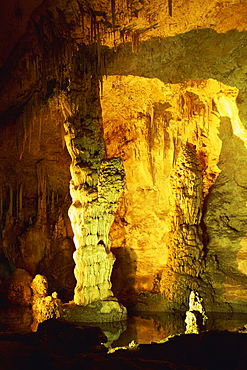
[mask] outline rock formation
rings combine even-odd
[[[32,331],[36,331],[39,324],[45,321],[53,318],[57,319],[61,316],[62,306],[61,301],[57,297],[57,293],[53,292],[51,296],[48,295],[48,283],[46,278],[39,274],[34,277],[31,283],[31,287],[33,295],[32,298],[32,304],[33,322],[31,327]]]
[[[186,329],[185,334],[199,334],[203,329],[207,319],[208,319],[202,304],[203,300],[196,291],[191,291],[189,298],[189,309],[186,313],[185,324],[186,322]]]
[[[75,316],[79,317],[82,309],[86,318],[105,314],[103,321],[124,318],[127,314],[121,303],[134,310],[163,311],[176,309],[185,310],[191,290],[196,290],[203,297],[207,311],[246,311],[247,291],[246,243],[247,189],[245,168],[247,139],[246,86],[246,3],[233,0],[227,2],[214,0],[194,2],[170,1],[71,0],[23,2],[12,0],[3,7],[2,22],[0,86],[1,162],[0,180],[1,284],[3,291],[8,286],[14,270],[24,270],[33,277],[37,274],[46,275],[51,292],[56,290],[64,303],[74,299]],[[66,316],[74,317],[68,306]]]

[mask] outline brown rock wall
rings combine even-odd
[[[73,270],[74,266],[72,256],[74,249],[71,226],[67,215],[70,202],[68,191],[70,158],[63,146],[63,141],[61,135],[61,114],[57,112],[56,108],[43,110],[37,117],[33,117],[31,128],[28,132],[24,132],[21,122],[11,127],[4,128],[1,140],[1,173],[0,177],[1,191],[1,226],[2,232],[1,249],[5,256],[13,263],[15,267],[24,269],[34,276],[38,272],[46,275],[50,281],[52,290],[58,290],[64,300],[72,298],[74,281]]]

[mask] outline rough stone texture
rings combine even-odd
[[[0,72],[0,121],[4,134],[1,138],[1,183],[0,205],[3,254],[17,267],[23,268],[32,274],[45,273],[53,284],[70,289],[72,282],[66,283],[71,271],[72,237],[65,214],[70,203],[67,194],[69,156],[61,171],[58,167],[64,157],[56,145],[60,139],[55,122],[64,123],[67,148],[72,159],[71,170],[72,179],[70,189],[73,203],[70,209],[76,249],[76,275],[78,282],[75,295],[77,303],[83,304],[112,295],[109,278],[114,260],[108,235],[123,185],[121,160],[124,166],[126,177],[125,190],[119,201],[120,206],[111,229],[112,246],[116,259],[112,280],[115,294],[133,307],[141,309],[159,309],[184,308],[191,290],[198,289],[209,309],[226,310],[246,310],[246,173],[245,169],[246,155],[246,21],[247,9],[246,2],[237,0],[223,1],[135,1],[107,0],[82,2],[60,0],[31,3],[27,0],[20,5],[13,1],[3,7],[3,14],[10,13],[3,25],[9,36],[10,45],[1,55],[2,62],[6,61]],[[193,170],[180,162],[179,153],[187,142],[194,146]],[[53,263],[55,258],[63,266],[71,266],[68,275]],[[45,127],[50,140],[39,135],[36,127]],[[179,208],[181,225],[176,223],[172,211]],[[85,271],[96,271],[95,279],[85,278]],[[198,219],[188,220],[187,213],[198,213]],[[104,279],[101,268],[95,269],[100,256],[100,264],[105,265]],[[88,262],[88,257],[95,249],[95,263]],[[176,172],[181,172],[185,188],[179,182]],[[60,153],[56,160],[48,148]],[[17,41],[18,33],[23,36],[8,55],[11,48]],[[97,284],[101,285],[97,298],[94,288]],[[103,110],[103,132],[99,94]],[[185,172],[191,179],[191,184],[186,183]],[[54,113],[45,119],[44,111]],[[108,79],[102,84],[103,77],[108,71]],[[6,37],[1,40],[2,45],[6,45]],[[192,194],[186,192],[192,186]],[[42,151],[37,153],[41,143]]]
[[[54,107],[44,109],[31,119],[31,127],[22,126],[19,121],[15,126],[2,128],[1,145],[0,206],[1,233],[2,237],[0,243],[1,249],[6,258],[18,268],[26,269],[33,277],[36,273],[43,273],[48,277],[51,290],[57,290],[61,298],[66,301],[72,298],[74,281],[73,271],[74,265],[72,256],[74,249],[72,238],[73,234],[68,216],[68,209],[70,202],[70,197],[68,193],[69,181],[69,172],[70,158],[63,145],[64,140],[61,128],[62,114]]]
[[[211,188],[217,181],[221,170],[218,166],[222,148],[222,143],[219,131],[223,117],[230,114],[235,132],[243,138],[245,131],[238,117],[236,102],[237,90],[212,80],[169,85],[155,79],[138,78],[133,76],[121,77],[113,76],[104,81],[104,94],[102,102],[105,138],[108,156],[118,156],[122,158],[126,174],[126,186],[111,233],[113,241],[112,247],[117,259],[113,274],[113,285],[115,293],[128,303],[130,293],[133,297],[130,306],[134,303],[138,309],[146,309],[140,302],[146,302],[149,308],[161,310],[165,309],[186,307],[190,291],[199,288],[206,301],[207,307],[212,309],[211,273],[213,268],[217,275],[219,270],[206,262],[210,257],[210,251],[205,248],[211,236],[210,230],[207,226],[207,218],[202,218],[211,195]],[[202,273],[206,278],[204,283],[201,279]],[[220,309],[228,308],[221,305]],[[220,213],[222,208],[217,207]],[[227,168],[232,172],[232,167]],[[214,283],[214,289],[218,286]]]
[[[31,287],[33,295],[32,298],[32,305],[33,321],[31,327],[32,331],[37,331],[39,324],[45,321],[53,318],[58,319],[61,315],[62,307],[62,303],[57,297],[57,293],[53,292],[51,296],[48,295],[48,282],[46,278],[39,274],[34,277],[31,283]]]
[[[78,72],[76,64],[70,89],[70,93],[67,100],[62,96],[60,101],[65,117],[65,139],[72,161],[70,168],[72,178],[70,182],[70,192],[72,199],[72,204],[69,209],[69,214],[73,231],[76,250],[74,254],[76,284],[74,296],[74,301],[77,305],[86,306],[91,303],[107,299],[113,295],[110,281],[113,264],[115,259],[110,250],[111,242],[108,235],[111,225],[114,220],[114,213],[118,206],[117,201],[123,190],[124,182],[124,172],[121,160],[117,158],[105,159],[105,146],[103,141],[101,111],[98,93],[98,81],[95,75],[94,64],[91,69],[87,74],[83,69]],[[126,311],[115,300],[112,308],[110,301],[105,301],[103,307],[108,307],[104,313],[111,314],[116,319],[116,310],[120,311],[118,321],[126,318]],[[84,96],[78,95],[80,90],[84,90]],[[91,89],[85,87],[90,83]],[[85,105],[90,100],[90,106]]]
[[[186,297],[186,293],[183,286],[182,291],[179,291],[179,275],[187,275],[187,281],[188,288],[193,289],[193,286],[198,286],[198,281],[192,277],[199,277],[204,268],[202,233],[200,226],[202,213],[203,197],[203,186],[202,169],[196,157],[196,147],[187,142],[184,146],[182,146],[178,155],[177,162],[170,175],[170,212],[169,216],[170,226],[170,231],[167,238],[168,254],[168,259],[167,264],[176,276],[178,287],[171,286],[166,277],[160,281],[161,288],[168,300],[172,301],[176,301],[176,296]]]
[[[186,311],[186,316],[185,320],[186,326],[185,334],[198,334],[205,328],[204,326],[208,318],[205,312],[203,305],[203,300],[196,291],[191,291],[189,299],[189,309],[190,310]]]
[[[108,299],[95,301],[85,306],[80,305],[76,305],[73,303],[65,304],[63,307],[62,317],[66,320],[72,322],[95,323],[109,323],[114,322],[123,321],[127,319],[127,312],[125,307],[120,303],[119,303],[115,297],[109,297]]]
[[[22,269],[16,269],[15,271],[10,278],[8,282],[8,293],[7,297],[9,302],[16,305],[27,306],[31,305],[32,301],[32,295],[31,284],[32,278],[30,274],[24,270]]]

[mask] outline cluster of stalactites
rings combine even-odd
[[[198,276],[202,268],[203,246],[201,239],[201,232],[200,225],[202,213],[203,197],[203,178],[196,154],[196,149],[194,145],[188,143],[182,147],[178,156],[177,163],[171,174],[170,183],[171,194],[170,198],[171,208],[170,217],[171,227],[171,231],[169,235],[169,252],[171,267],[176,272],[193,276]]]

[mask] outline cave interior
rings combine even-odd
[[[184,320],[192,292],[199,295],[208,318],[208,328],[234,330],[247,323],[247,196],[247,0],[211,0],[205,1],[157,0],[12,0],[1,5],[0,25],[0,299],[2,310],[1,319],[12,323],[11,331],[36,331],[39,323],[53,317],[61,317],[66,321],[101,325],[111,344],[126,330],[125,319],[134,327],[136,342],[147,343],[152,331],[155,342],[173,334],[185,333]],[[24,317],[21,325],[16,317]]]

